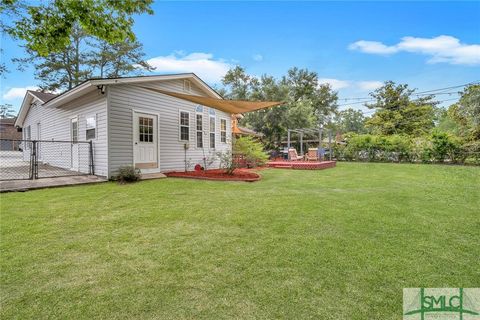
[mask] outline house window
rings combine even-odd
[[[189,112],[181,111],[180,114],[180,140],[183,141],[189,141]]]
[[[203,113],[203,106],[201,105],[197,105],[195,109],[197,111],[195,112],[202,113]]]
[[[31,127],[30,125],[26,127],[25,130],[25,140],[31,140]]]
[[[196,114],[196,147],[199,148],[203,148],[203,115],[201,114]]]
[[[152,143],[153,141],[153,120],[152,118],[144,117],[139,117],[139,141],[142,142]]]
[[[73,143],[77,143],[78,141],[78,119],[76,118],[72,119],[71,120],[71,140]]]
[[[96,130],[97,124],[96,119],[96,115],[91,115],[93,116],[87,116],[86,119],[86,140],[91,140],[96,138]]]
[[[215,117],[213,117],[211,116],[209,120],[210,138],[210,148],[214,149],[215,147]]]
[[[189,80],[184,80],[183,84],[184,86],[184,91],[190,92],[191,90],[191,84]]]
[[[226,128],[227,124],[226,119],[221,119],[220,121],[220,125],[221,141],[222,143],[226,143],[226,135],[227,137]]]

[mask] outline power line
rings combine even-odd
[[[416,96],[427,95],[425,96],[431,95],[436,96],[434,95],[447,94],[459,94],[458,91],[449,92],[437,92],[437,91],[451,90],[452,89],[464,87],[469,85],[478,84],[480,83],[480,79],[472,82],[460,85],[429,90],[413,93],[410,95]],[[350,97],[348,98],[339,98],[340,101],[355,100],[359,102],[356,103],[364,103],[375,100],[371,97]],[[360,100],[370,100],[368,101],[359,101]],[[347,104],[342,104],[345,105],[349,105]],[[436,92],[438,93],[432,93]],[[354,103],[349,103],[352,104]]]

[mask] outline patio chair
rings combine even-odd
[[[303,156],[299,156],[297,153],[296,149],[292,148],[291,147],[288,151],[288,156],[289,160],[294,161],[303,160],[304,158]]]
[[[310,161],[319,161],[319,159],[318,148],[309,148],[307,154],[305,156],[305,160]]]

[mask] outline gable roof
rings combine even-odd
[[[70,101],[96,89],[103,85],[122,84],[139,84],[154,81],[160,81],[182,79],[187,79],[191,81],[210,97],[219,99],[223,99],[218,93],[202,80],[194,73],[182,73],[180,74],[154,75],[150,76],[120,77],[122,78],[96,78],[87,80],[75,87],[57,96],[45,104],[47,106],[58,106],[63,103]]]
[[[15,126],[22,126],[25,118],[29,110],[33,98],[37,99],[47,107],[57,107],[72,100],[98,89],[101,85],[120,84],[139,84],[152,81],[160,81],[182,79],[187,79],[191,81],[210,97],[218,99],[224,99],[218,93],[195,74],[193,73],[182,73],[178,74],[155,75],[147,76],[124,77],[116,78],[98,78],[88,79],[75,87],[58,95],[33,91],[27,91],[18,114]]]
[[[27,91],[23,100],[19,111],[14,124],[17,127],[22,125],[24,120],[30,109],[32,103],[34,99],[37,100],[43,104],[51,100],[57,96],[56,94],[27,90]]]
[[[41,102],[45,103],[51,100],[57,96],[57,94],[48,93],[44,92],[34,91],[28,90],[30,93],[40,100],[41,100]]]

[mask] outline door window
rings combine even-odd
[[[139,117],[139,141],[142,142],[153,143],[153,119],[151,118],[143,117]]]

